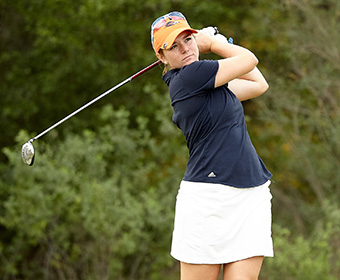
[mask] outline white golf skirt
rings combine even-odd
[[[260,186],[252,188],[237,188],[219,184],[201,183],[182,181],[178,192],[176,205],[174,229],[173,233],[172,242],[171,255],[176,259],[182,262],[197,264],[220,264],[233,262],[256,256],[262,256],[273,257],[273,245],[271,231],[272,215],[271,217],[271,202],[272,196],[269,189],[270,181]]]

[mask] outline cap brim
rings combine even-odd
[[[194,29],[185,27],[181,28],[179,28],[175,30],[171,33],[169,35],[166,39],[163,44],[160,48],[161,49],[169,49],[172,45],[176,39],[179,34],[185,31],[189,31],[193,33],[197,33],[199,32]]]

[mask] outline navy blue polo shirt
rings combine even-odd
[[[168,86],[173,109],[173,121],[182,131],[185,137],[189,151],[189,158],[186,171],[183,180],[195,182],[216,183],[242,188],[255,187],[263,184],[272,176],[258,155],[251,141],[247,131],[242,104],[226,85],[214,89],[216,74],[218,70],[218,61],[205,60],[195,62],[180,69],[172,69],[162,77]]]

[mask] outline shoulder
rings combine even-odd
[[[218,61],[212,60],[200,60],[202,61],[197,61],[190,64],[179,69],[175,69],[171,70],[164,75],[163,79],[169,87],[171,82],[176,81],[180,81],[180,83],[188,86],[193,83],[200,83],[201,82],[206,83],[207,81],[215,78],[219,66]]]
[[[188,65],[183,67],[181,70],[183,73],[197,73],[203,72],[203,73],[208,71],[209,72],[217,72],[219,66],[218,61],[212,60],[200,60],[202,61],[197,61],[192,63]]]

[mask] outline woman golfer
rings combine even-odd
[[[258,155],[248,135],[241,101],[256,97],[264,93],[268,88],[268,84],[256,66],[258,61],[254,54],[248,50],[191,28],[182,14],[178,12],[172,12],[155,20],[151,28],[151,40],[156,55],[169,71],[162,78],[168,86],[173,109],[173,122],[183,131],[189,151],[189,158],[186,171],[178,192],[171,255],[181,262],[181,280],[217,280],[222,263],[224,267],[223,272],[224,280],[243,279],[258,279],[264,256],[273,256],[273,250],[271,234],[271,194],[269,188],[271,175]],[[199,60],[199,53],[213,52],[223,58],[219,60]]]

